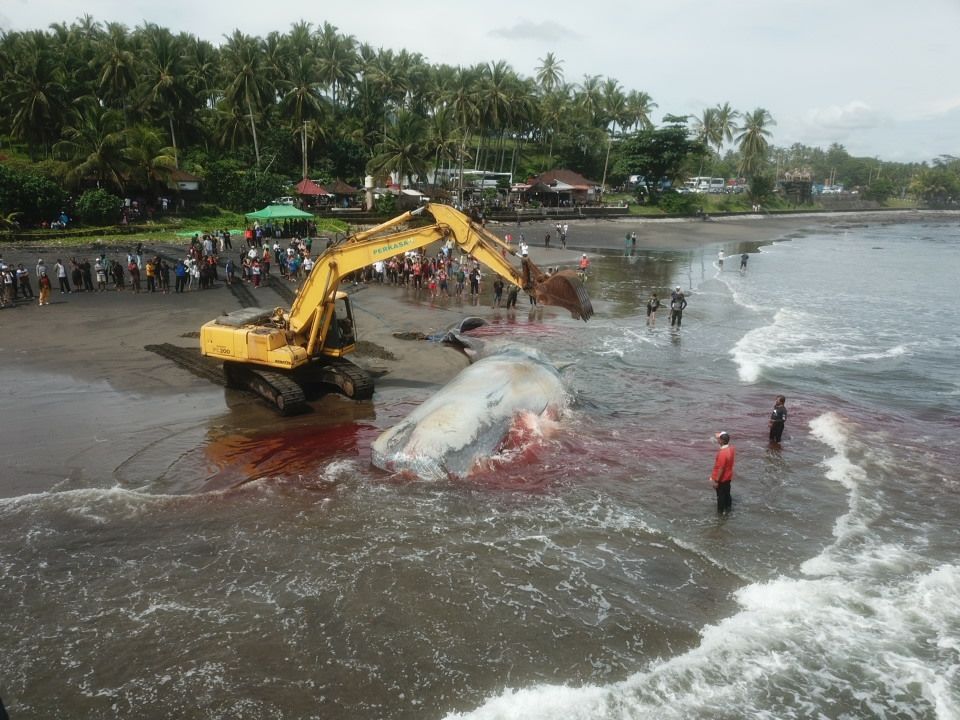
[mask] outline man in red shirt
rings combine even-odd
[[[717,509],[719,514],[726,514],[732,510],[731,484],[733,477],[735,458],[735,447],[730,444],[730,435],[724,431],[715,435],[720,447],[716,455],[715,461],[710,480],[716,491],[717,499]]]

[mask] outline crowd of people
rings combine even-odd
[[[50,265],[41,257],[32,269],[4,263],[0,255],[1,307],[27,300],[38,300],[31,281],[35,277],[64,295],[70,294],[127,290],[134,293],[181,293],[212,288],[219,284],[248,283],[255,289],[268,283],[272,272],[291,283],[300,284],[316,266],[312,248],[316,238],[295,236],[284,241],[252,226],[241,241],[241,247],[234,248],[234,238],[228,230],[196,234],[190,239],[184,257],[173,260],[159,253],[146,251],[142,242],[130,248],[124,256],[111,258],[103,251],[92,259],[82,256],[58,258]],[[346,277],[345,282],[386,284],[428,294],[431,299],[467,298],[478,305],[483,287],[483,274],[479,260],[456,251],[453,242],[447,242],[434,254],[419,250],[376,262]],[[495,307],[503,305],[503,280],[493,302]],[[514,299],[519,288],[511,288]],[[48,304],[49,300],[40,298],[40,304]],[[325,240],[327,248],[333,241]]]
[[[356,283],[379,283],[409,289],[417,294],[424,293],[432,300],[455,299],[468,299],[473,304],[479,304],[484,287],[484,272],[479,261],[471,256],[455,252],[453,245],[447,243],[434,256],[423,250],[413,251],[385,260],[379,260],[355,274],[350,280]],[[504,283],[498,276],[492,287],[494,292],[493,307],[502,307]]]

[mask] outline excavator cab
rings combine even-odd
[[[333,305],[328,306],[332,316],[329,323],[329,327],[321,349],[322,354],[329,357],[341,357],[353,351],[356,344],[356,332],[352,308],[348,294],[342,291],[337,291]]]

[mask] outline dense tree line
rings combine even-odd
[[[562,61],[550,53],[540,60],[534,77],[524,77],[502,60],[465,68],[429,63],[420,54],[372,47],[328,24],[295,23],[288,32],[256,37],[235,31],[219,45],[149,23],[134,28],[85,16],[71,24],[55,23],[47,30],[0,34],[0,137],[29,156],[34,168],[72,193],[92,184],[119,195],[163,193],[172,168],[180,167],[203,177],[212,200],[241,209],[254,198],[268,196],[283,179],[340,177],[357,183],[366,173],[398,175],[405,183],[424,179],[434,169],[456,179],[464,167],[511,173],[520,178],[560,165],[592,178],[617,184],[637,166],[628,161],[643,133],[683,131],[690,153],[669,165],[669,172],[745,176],[772,172],[774,165],[811,167],[817,176],[830,172],[850,184],[870,185],[873,171],[836,146],[824,151],[797,146],[782,151],[770,145],[774,120],[764,108],[742,113],[722,103],[696,117],[667,117],[662,128],[654,128],[651,117],[657,103],[643,90],[625,90],[616,79],[586,75],[579,84],[566,81]],[[904,188],[919,168],[890,164],[883,174],[897,188]]]

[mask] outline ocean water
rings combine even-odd
[[[718,269],[715,248],[671,253],[608,254],[595,262],[588,282],[598,315],[586,325],[546,310],[543,317],[497,315],[477,335],[535,346],[562,367],[574,401],[556,428],[467,480],[431,482],[388,476],[368,463],[372,440],[419,403],[430,388],[382,384],[374,405],[353,412],[341,423],[320,428],[310,418],[265,422],[262,415],[229,411],[207,424],[195,419],[179,432],[118,463],[111,476],[0,500],[2,588],[0,694],[18,718],[86,717],[401,718],[960,718],[960,440],[959,306],[954,296],[960,265],[960,224],[918,222],[813,228],[763,243],[724,245],[731,259]],[[732,515],[718,519],[709,476],[717,430],[728,430],[738,451]],[[648,293],[681,284],[691,295],[681,331],[672,331],[662,311],[655,328],[646,328],[643,307]],[[777,394],[786,394],[789,416],[782,448],[767,445],[767,419]],[[740,275],[736,255],[750,252],[749,270]]]

